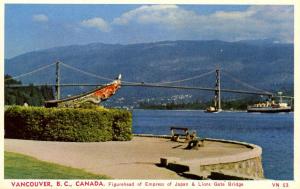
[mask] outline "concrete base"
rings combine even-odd
[[[208,158],[202,158],[190,160],[186,160],[174,157],[163,157],[160,161],[162,166],[163,166],[178,173],[183,173],[200,176],[204,179],[211,179],[220,180],[224,179],[229,180],[255,180],[264,178],[263,168],[261,159],[261,155],[262,151],[260,147],[255,145],[236,141],[223,140],[211,139],[206,139],[207,141],[211,141],[229,143],[240,145],[243,145],[251,150],[244,152],[236,154],[224,156],[218,158],[214,157]]]

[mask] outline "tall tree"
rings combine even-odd
[[[41,106],[43,105],[45,100],[49,100],[54,98],[53,90],[52,87],[46,86],[37,87],[30,84],[30,86],[28,87],[15,88],[5,87],[5,105],[22,105],[25,103],[32,106]],[[5,75],[5,86],[11,85],[15,85],[17,84],[21,86],[22,82],[14,79],[9,75]]]

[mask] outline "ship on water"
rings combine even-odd
[[[292,110],[291,106],[290,106],[286,103],[281,102],[279,103],[275,103],[274,99],[272,102],[266,101],[268,102],[262,103],[258,103],[247,107],[247,111],[250,112],[254,112],[269,113],[286,112],[291,112]]]
[[[207,113],[218,113],[222,111],[222,109],[220,109],[217,107],[213,106],[209,106],[205,111]]]
[[[292,111],[292,106],[287,104],[289,103],[283,102],[282,98],[285,96],[282,96],[282,92],[278,92],[279,102],[280,103],[276,103],[274,99],[273,100],[269,100],[265,102],[259,103],[252,105],[248,106],[247,109],[248,112],[252,112],[269,113],[288,112],[290,112]]]

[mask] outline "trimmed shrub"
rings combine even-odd
[[[119,110],[113,110],[115,116],[114,117],[113,125],[112,126],[113,140],[120,141],[132,140],[132,127],[128,127],[128,125],[132,125],[132,117],[130,112],[129,111]]]
[[[130,140],[132,137],[132,118],[131,113],[126,110],[119,110],[99,108],[90,109],[72,108],[55,108],[33,107],[12,106],[5,110],[5,137],[8,138],[27,139],[38,140],[59,141],[94,142],[100,141],[123,140]]]

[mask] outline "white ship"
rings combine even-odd
[[[247,111],[249,112],[253,112],[270,113],[284,112],[288,112],[292,111],[291,105],[290,107],[287,103],[279,102],[281,103],[275,103],[274,101],[270,102],[266,101],[268,102],[262,103],[260,103],[252,105],[247,107]]]

